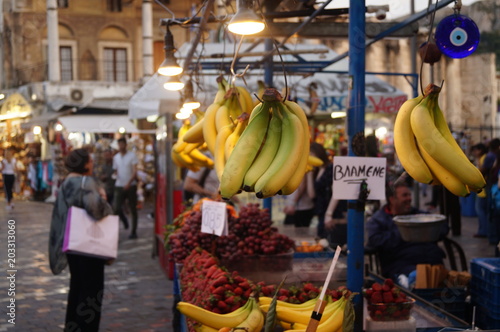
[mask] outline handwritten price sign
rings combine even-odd
[[[368,196],[368,200],[376,200],[385,199],[386,160],[386,158],[354,157],[335,157],[333,168],[333,197],[336,199],[358,199],[360,189],[360,185],[363,180],[367,182],[368,188],[370,192]]]
[[[201,232],[210,234],[214,234],[220,236],[228,234],[227,213],[226,207],[226,203],[222,202],[217,202],[208,200],[204,200],[202,206],[202,219]]]

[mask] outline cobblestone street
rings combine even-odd
[[[48,263],[48,236],[52,205],[41,202],[17,201],[13,212],[7,213],[3,199],[0,205],[0,239],[3,276],[0,280],[1,308],[0,331],[62,331],[65,315],[66,302],[69,285],[69,273],[68,268],[60,275],[55,276],[51,273]],[[118,258],[113,265],[105,267],[105,289],[100,331],[132,331],[136,332],[163,331],[172,331],[171,317],[172,295],[172,284],[161,269],[157,258],[152,258],[153,246],[153,220],[147,218],[148,209],[142,209],[139,213],[138,240],[128,240],[128,232],[121,226]],[[7,236],[9,220],[15,220],[16,242],[15,305],[15,326],[8,322],[7,307],[11,298],[8,294],[9,286],[7,260]]]

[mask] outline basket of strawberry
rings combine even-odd
[[[375,321],[390,321],[407,320],[410,318],[410,314],[415,302],[414,298],[407,297],[405,293],[395,286],[392,279],[386,279],[382,284],[375,282],[371,288],[366,289],[363,293],[368,302],[367,307],[371,319]]]

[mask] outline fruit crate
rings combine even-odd
[[[483,295],[479,295],[473,290],[471,290],[471,301],[473,305],[479,306],[483,308],[490,316],[495,317],[500,317],[500,305],[494,303],[486,297]]]
[[[471,280],[470,285],[472,293],[472,301],[479,300],[479,302],[483,300],[488,300],[491,305],[496,306],[500,306],[500,258],[475,258],[471,260]]]
[[[498,313],[492,313],[491,311],[484,307],[479,305],[480,306],[476,306],[476,325],[480,328],[484,330],[500,329],[500,314]]]
[[[458,317],[464,317],[466,310],[466,306],[467,288],[427,288],[425,289],[415,289],[411,292],[419,297],[452,314]]]

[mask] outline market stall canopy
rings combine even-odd
[[[309,114],[312,101],[320,102],[315,111],[318,114],[328,114],[335,111],[345,111],[348,98],[348,87],[350,83],[348,72],[348,59],[343,59],[333,64],[329,64],[338,54],[324,45],[308,44],[287,44],[281,51],[283,63],[278,55],[273,55],[273,84],[281,92],[285,86],[285,80],[282,71],[283,66],[287,74],[287,85],[290,91],[290,97],[296,100]],[[207,43],[198,46],[195,57],[200,57],[198,65],[201,69],[195,85],[195,97],[206,107],[211,103],[217,91],[216,77],[222,68],[229,72],[234,52],[232,45],[217,43]],[[176,103],[171,108],[171,113],[175,113],[179,110],[180,98],[180,93],[167,91],[162,87],[166,78],[155,75],[144,84],[129,101],[129,118],[144,118],[158,113],[160,99],[166,99]],[[395,113],[407,98],[405,93],[374,75],[366,75],[366,113]],[[262,55],[267,54],[262,44],[256,45],[243,43],[238,53],[240,57],[236,62],[234,68],[236,72],[241,73],[243,68],[249,65],[249,70],[244,77],[250,92],[257,92],[257,82],[264,79],[264,72],[262,60]],[[177,55],[180,61],[189,51],[191,44],[187,43],[179,48]],[[236,84],[241,85],[246,84],[240,79],[236,79]],[[317,93],[317,97],[312,93],[313,89]]]
[[[119,132],[120,128],[122,128],[128,133],[136,133],[140,132],[133,123],[132,124],[126,115],[72,115],[70,116],[64,116],[59,118],[58,120],[68,132],[74,132],[104,133],[114,133]]]
[[[144,119],[151,115],[158,115],[161,100],[166,100],[169,105],[167,111],[174,114],[178,112],[180,108],[180,96],[179,92],[174,92],[164,89],[163,84],[167,81],[167,77],[155,74],[130,98],[128,116],[131,119]]]

